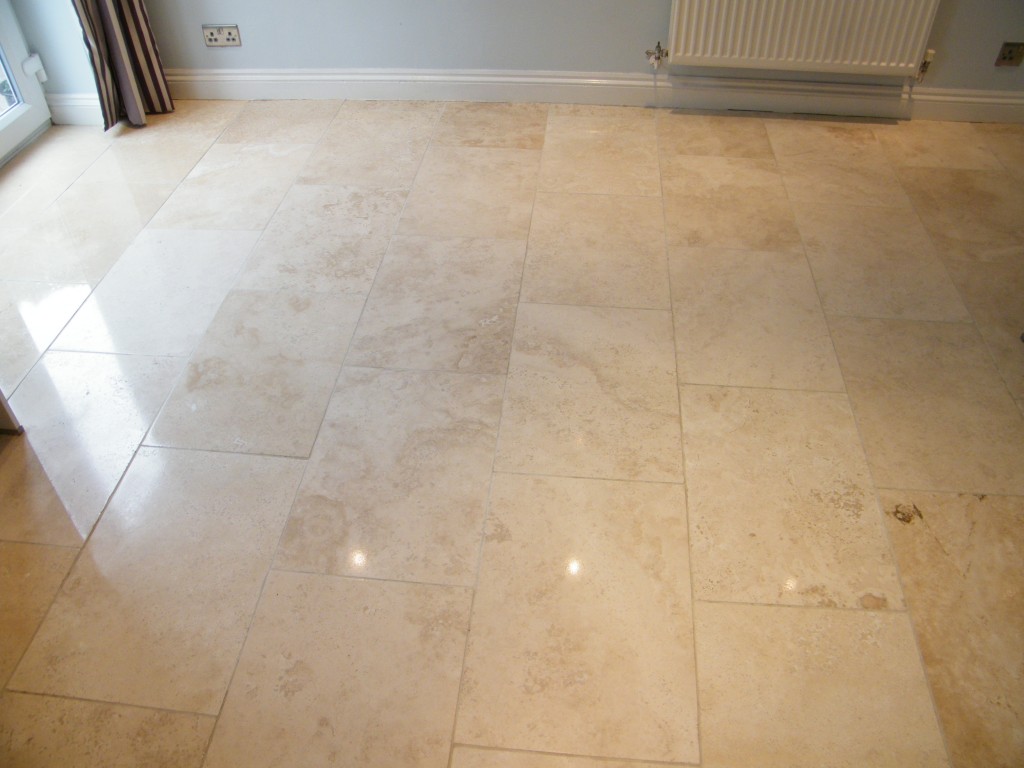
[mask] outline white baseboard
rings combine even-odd
[[[886,118],[1016,122],[1024,120],[1024,93],[917,88],[911,89],[898,80],[891,84],[872,85],[662,74],[657,79],[643,74],[522,71],[461,70],[317,69],[236,70],[168,69],[167,74],[173,97],[187,99],[341,99],[502,101],[568,103],[869,116]]]
[[[83,94],[46,94],[46,101],[51,114],[52,122],[57,125],[80,125],[87,126],[104,125],[98,96],[90,93]]]
[[[917,119],[977,122],[991,122],[1020,123],[1024,122],[1024,92],[1002,91],[986,91],[959,89],[945,89],[918,87],[913,90],[912,117]]]

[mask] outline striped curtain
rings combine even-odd
[[[173,112],[173,104],[143,0],[71,0],[80,20],[94,72],[106,130],[113,127],[123,115],[132,125],[141,126],[146,124],[145,114]]]

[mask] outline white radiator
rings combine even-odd
[[[913,76],[920,65],[939,0],[673,0],[670,52],[670,64],[690,66],[734,67],[815,72]]]

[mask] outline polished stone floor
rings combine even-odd
[[[28,433],[0,439],[0,758],[3,766],[618,768],[678,764],[716,768],[1024,766],[1024,160],[1024,126],[853,121],[529,104],[194,101],[138,129],[53,128],[0,174],[0,384]]]

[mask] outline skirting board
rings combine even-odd
[[[84,94],[46,94],[46,101],[51,114],[52,122],[57,125],[103,126],[103,122],[99,99],[95,94],[88,93]]]
[[[341,99],[506,101],[564,103],[870,116],[903,119],[913,117],[928,119],[1024,122],[1024,93],[911,88],[902,84],[871,85],[659,74],[657,79],[643,74],[515,71],[349,69],[339,70],[287,69],[283,70],[169,69],[167,74],[173,97],[203,99]]]

